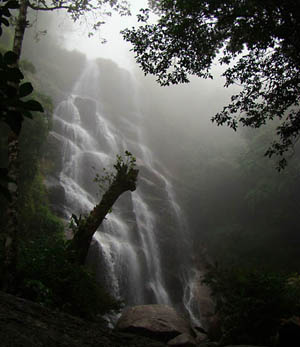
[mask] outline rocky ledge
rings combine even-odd
[[[160,347],[165,346],[163,343],[139,336],[111,331],[103,322],[91,322],[59,312],[49,310],[35,303],[0,292],[0,343],[1,347],[66,347],[118,347],[122,346],[143,347]]]
[[[213,347],[219,345],[206,341],[190,341],[187,334],[183,332],[181,327],[177,333],[173,335],[174,327],[181,321],[178,319],[172,320],[171,329],[165,326],[165,318],[161,321],[159,325],[151,325],[151,329],[157,339],[158,335],[157,331],[163,327],[163,338],[163,342],[139,335],[116,331],[109,329],[103,321],[94,322],[86,321],[76,317],[60,312],[50,310],[38,304],[7,294],[0,292],[0,347],[108,347],[166,347],[166,336],[166,331],[172,331],[172,336],[180,334],[168,342],[168,346],[173,347],[192,347],[196,346],[205,347]],[[135,320],[130,323],[132,330],[132,324],[139,334],[141,333],[140,326]],[[159,318],[165,317],[165,313],[170,313],[168,308],[162,307],[162,313]],[[156,306],[153,312],[153,306],[150,310],[152,317],[154,312],[156,317],[158,309]],[[125,325],[120,321],[119,328],[126,330]],[[251,346],[226,346],[229,347],[253,347]],[[135,315],[139,309],[133,309]],[[186,331],[186,326],[182,329]]]

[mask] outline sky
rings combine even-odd
[[[129,70],[133,70],[135,64],[132,51],[130,52],[131,45],[123,40],[120,30],[137,25],[136,15],[139,11],[140,8],[147,8],[147,0],[130,0],[132,16],[120,16],[116,13],[106,19],[106,24],[102,26],[101,30],[97,33],[92,38],[88,38],[87,33],[82,33],[82,25],[75,25],[72,33],[69,33],[68,46],[69,49],[76,49],[82,51],[90,58],[102,57],[114,60],[119,66]],[[106,44],[101,44],[101,36],[107,40]]]

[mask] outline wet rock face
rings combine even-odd
[[[97,115],[96,100],[95,100],[88,98],[76,97],[74,103],[76,105],[79,112],[80,116],[81,125],[88,131],[93,135],[95,135],[95,131],[99,128],[99,123]]]
[[[172,307],[165,305],[139,305],[141,306],[136,306],[125,309],[117,324],[116,329],[120,331],[132,333],[153,338],[161,341],[166,342],[182,334],[190,335],[191,331],[189,323],[178,314]]]
[[[64,188],[60,185],[59,181],[54,177],[50,177],[45,181],[46,185],[50,202],[52,207],[53,212],[58,216],[62,218],[67,218],[68,216],[64,213],[65,197],[65,192]]]

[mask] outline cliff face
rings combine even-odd
[[[153,347],[159,347],[164,345],[156,341],[134,335],[117,333],[113,332],[106,327],[104,323],[98,322],[88,322],[72,316],[59,312],[49,310],[35,303],[0,292],[0,343],[2,347],[56,347],[60,346],[65,347],[118,347],[123,346],[142,347],[146,346]]]

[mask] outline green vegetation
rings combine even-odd
[[[190,75],[206,78],[213,78],[213,66],[217,64],[226,66],[222,75],[225,79],[225,87],[236,85],[241,87],[240,91],[231,97],[231,102],[212,118],[219,125],[225,124],[236,130],[239,125],[257,128],[274,119],[281,121],[276,130],[278,137],[267,150],[266,155],[270,157],[275,154],[282,157],[279,163],[279,169],[285,167],[287,155],[300,134],[299,87],[300,46],[298,36],[300,24],[299,15],[299,1],[232,1],[164,0],[150,2],[159,15],[159,20],[154,24],[149,23],[149,10],[142,10],[137,19],[144,24],[136,28],[123,30],[124,39],[133,44],[136,59],[146,74],[154,74],[161,85],[166,85],[189,82]]]
[[[216,265],[209,268],[204,278],[204,283],[208,284],[212,290],[212,295],[216,303],[216,312],[221,320],[223,336],[221,342],[223,344],[234,344],[273,345],[283,319],[300,315],[300,278],[299,274],[288,275],[275,272],[271,272],[255,268],[254,269],[237,267],[224,267]]]
[[[228,345],[241,344],[272,346],[273,341],[281,327],[282,320],[300,316],[300,295],[299,278],[300,261],[299,250],[300,240],[299,229],[300,217],[298,212],[300,180],[299,173],[299,154],[296,149],[294,156],[289,159],[289,165],[281,172],[274,171],[274,163],[262,155],[274,128],[268,126],[261,129],[244,129],[241,135],[243,141],[239,142],[240,146],[226,154],[226,148],[213,151],[202,142],[200,160],[194,164],[190,158],[189,173],[184,173],[191,188],[187,193],[186,201],[193,228],[194,249],[196,254],[205,247],[210,261],[219,265],[211,267],[206,275],[206,283],[210,285],[216,305],[216,313],[222,323],[223,343]],[[288,284],[295,278],[295,287]]]
[[[19,273],[19,279],[18,294],[24,297],[37,302],[48,307],[57,308],[64,311],[84,318],[93,319],[99,314],[104,314],[111,310],[119,310],[120,304],[111,297],[95,280],[94,274],[90,273],[84,266],[77,266],[69,262],[66,257],[68,242],[65,240],[62,231],[59,235],[59,224],[56,218],[52,216],[48,213],[43,215],[43,223],[41,226],[45,231],[49,228],[48,232],[43,235],[36,235],[34,239],[32,237],[21,245],[18,273]]]
[[[86,268],[72,264],[67,260],[66,253],[69,242],[65,240],[63,223],[51,212],[47,197],[44,181],[47,170],[53,166],[50,159],[45,155],[45,146],[47,137],[52,124],[53,104],[51,98],[36,90],[31,94],[33,90],[30,80],[40,87],[43,83],[36,74],[35,66],[28,60],[21,60],[20,69],[11,70],[10,64],[16,61],[14,53],[2,53],[1,58],[1,74],[8,77],[2,80],[1,89],[1,115],[0,132],[1,136],[0,147],[0,156],[2,165],[7,168],[8,162],[8,139],[11,129],[17,131],[18,135],[20,154],[18,162],[19,174],[21,178],[19,182],[19,191],[17,203],[17,225],[18,230],[16,259],[16,275],[14,281],[14,293],[21,296],[38,302],[46,306],[63,310],[70,313],[90,319],[114,309],[119,309],[120,304],[113,299],[95,280],[94,276]],[[3,275],[5,259],[4,244],[7,227],[6,209],[8,204],[8,193],[0,195],[0,243],[1,274]],[[5,92],[13,88],[9,83],[16,74],[27,81],[19,89],[19,96],[24,97],[30,94],[37,101],[19,101],[14,94]],[[11,123],[10,105],[17,106],[20,104],[20,122]],[[4,41],[3,52],[13,43],[9,39]],[[44,110],[44,114],[26,111],[39,111],[42,103]],[[8,182],[3,179],[3,191],[6,193],[5,186]],[[23,115],[28,116],[23,121]],[[4,175],[8,170],[3,170]],[[6,36],[11,39],[11,35]]]
[[[20,185],[20,190],[18,202],[20,236],[17,269],[17,286],[16,293],[21,296],[38,302],[46,306],[63,310],[70,313],[91,319],[110,310],[119,308],[119,304],[95,281],[95,277],[86,268],[72,264],[65,258],[69,242],[64,239],[64,227],[61,221],[51,212],[44,183],[44,176],[52,165],[45,157],[45,144],[51,125],[53,106],[50,98],[35,91],[34,98],[43,104],[46,116],[35,112],[32,119],[24,121],[20,135],[20,174],[22,178]],[[3,163],[7,162],[6,153],[6,142],[8,129],[3,123],[1,127],[1,142],[0,153]],[[7,201],[4,196],[0,196],[1,212],[0,219],[1,237],[6,227],[6,219],[5,212]]]
[[[13,50],[10,50],[4,53],[0,53],[0,72],[1,76],[0,93],[0,121],[5,123],[9,128],[7,138],[7,156],[8,162],[6,167],[2,167],[0,171],[0,192],[9,201],[6,207],[6,226],[4,230],[3,241],[4,239],[2,275],[1,277],[2,287],[10,291],[14,290],[16,283],[16,272],[19,234],[18,221],[18,208],[19,182],[20,178],[19,173],[19,137],[23,122],[25,118],[32,118],[32,111],[44,112],[43,108],[39,102],[35,100],[26,98],[33,93],[33,88],[31,82],[24,82],[24,76],[18,65],[21,52],[15,49],[17,40],[14,40]],[[0,37],[3,31],[2,25],[9,26],[8,18],[11,17],[11,10],[18,9],[21,14],[17,21],[24,23],[20,26],[24,33],[26,22],[21,20],[22,13],[20,5],[18,1],[4,0],[0,7]]]
[[[252,1],[250,8],[246,8],[245,2],[167,1],[152,2],[161,18],[157,25],[145,26],[137,30],[125,31],[126,38],[135,44],[135,50],[144,71],[158,75],[161,84],[187,82],[187,74],[191,73],[208,78],[213,61],[221,51],[226,53],[221,59],[222,64],[237,63],[225,71],[226,86],[239,82],[245,87],[241,93],[232,97],[231,104],[214,118],[218,124],[227,123],[235,129],[238,123],[255,128],[241,131],[242,148],[228,154],[226,149],[210,149],[200,141],[183,150],[178,135],[169,140],[177,151],[179,170],[185,191],[182,200],[191,217],[191,226],[196,253],[205,243],[210,257],[223,265],[209,268],[204,281],[210,285],[217,305],[216,310],[222,321],[223,343],[269,344],[278,331],[282,319],[300,315],[299,252],[299,196],[300,190],[299,153],[289,159],[289,166],[279,173],[274,170],[274,162],[268,162],[263,156],[266,147],[273,142],[273,133],[277,131],[280,138],[268,151],[269,157],[274,153],[283,155],[290,151],[299,134],[299,41],[289,42],[299,24],[291,3],[285,1],[281,8],[276,3]],[[59,48],[52,40],[51,44],[43,43],[37,55],[32,41],[27,47],[26,57],[10,77],[1,81],[7,95],[1,94],[0,159],[3,164],[2,179],[5,186],[8,162],[7,143],[10,128],[20,134],[20,174],[18,208],[18,248],[16,293],[49,307],[56,308],[84,317],[91,318],[120,306],[95,280],[93,275],[82,266],[93,234],[122,191],[135,189],[137,174],[134,158],[126,151],[124,160],[118,156],[114,174],[96,175],[95,183],[108,192],[88,217],[74,219],[75,238],[71,241],[65,241],[62,221],[51,213],[44,183],[45,176],[55,165],[49,152],[45,154],[45,142],[52,124],[53,103],[45,91],[57,99],[72,86],[85,61],[84,55]],[[7,109],[12,95],[16,102],[16,93],[10,87],[10,82],[18,83],[25,77],[20,89],[22,112],[17,123],[8,118],[2,108]],[[2,75],[6,76],[6,72],[15,61],[13,55],[5,53],[12,37],[8,31],[2,43],[0,61]],[[0,195],[0,209],[1,247],[5,237],[7,199]],[[108,100],[114,101],[116,94],[105,87]],[[119,78],[106,73],[101,81]],[[261,127],[266,121],[279,118],[267,127]],[[41,110],[38,105],[43,105],[44,114],[27,112]],[[258,29],[263,27],[266,21],[269,25],[262,34]],[[141,21],[147,21],[147,11],[140,16]],[[28,102],[29,94],[37,103]],[[249,18],[242,15],[246,9],[249,13]],[[155,105],[151,104],[151,113],[155,113]],[[199,40],[205,34],[210,40]],[[165,150],[158,142],[159,151]],[[31,62],[28,51],[34,56]],[[1,248],[1,265],[4,252]],[[36,88],[33,93],[30,82]],[[285,166],[285,158],[279,165]],[[41,0],[40,4],[46,6],[46,2]],[[70,7],[72,2],[64,1]],[[174,126],[168,123],[168,130]]]
[[[239,155],[226,160],[226,166],[220,158],[216,160],[210,170],[211,161],[209,159],[206,167],[208,171],[200,179],[206,180],[209,174],[209,185],[203,193],[201,181],[197,181],[198,189],[201,193],[199,200],[200,205],[206,207],[200,210],[198,218],[202,231],[200,237],[207,245],[211,254],[217,261],[228,264],[238,264],[257,266],[263,263],[266,268],[284,271],[298,271],[300,264],[299,251],[299,244],[300,240],[297,226],[300,221],[298,212],[299,204],[299,154],[290,159],[290,165],[282,172],[274,171],[274,163],[261,155],[273,129],[266,128],[244,133],[244,146]],[[212,218],[211,210],[215,218]]]
[[[300,266],[299,202],[300,190],[299,162],[300,156],[299,145],[296,141],[286,157],[289,165],[279,172],[273,169],[278,165],[276,158],[265,157],[266,148],[275,140],[276,129],[282,122],[275,116],[273,121],[259,127],[240,127],[233,136],[227,129],[221,128],[214,129],[206,123],[208,110],[214,110],[218,105],[218,99],[223,97],[224,91],[220,88],[213,92],[205,89],[219,87],[217,83],[198,80],[191,77],[192,86],[174,86],[167,88],[152,87],[146,90],[145,95],[157,90],[158,107],[152,102],[147,110],[147,97],[143,100],[149,121],[150,133],[153,137],[151,145],[160,159],[163,154],[164,163],[176,178],[181,203],[187,214],[195,254],[199,253],[198,264],[202,265],[202,250],[209,260],[222,265],[208,273],[209,283],[215,292],[214,297],[217,303],[223,298],[216,311],[222,321],[224,341],[229,344],[241,344],[270,345],[270,339],[279,331],[281,319],[299,315],[299,289],[286,286],[287,278],[299,274]],[[178,36],[175,35],[176,23],[170,19],[172,15],[177,19],[184,13],[176,7],[199,5],[209,2],[170,0],[170,10],[164,15],[157,26],[145,26],[131,32],[131,39],[142,39],[134,43],[137,55],[146,64],[148,52],[149,61],[162,48],[161,56],[157,61],[157,69],[165,67],[159,64],[164,58],[163,50],[167,49],[175,56],[178,45],[190,44],[191,48],[196,47],[197,35],[191,35],[191,41],[181,39],[180,25]],[[151,44],[155,45],[154,36],[162,33],[151,53],[147,51]],[[165,59],[170,63],[179,64],[179,59]],[[243,6],[248,2],[231,2],[232,5]],[[168,34],[174,34],[173,41],[168,41]],[[188,25],[196,15],[185,20]],[[176,161],[168,156],[172,152],[176,157]],[[154,61],[148,64],[150,70],[155,65]],[[172,66],[167,72],[176,74]],[[182,54],[194,54],[187,49]],[[173,111],[170,116],[165,115],[169,110]],[[172,105],[168,108],[164,106],[166,102]],[[172,51],[171,43],[177,42]],[[216,107],[208,107],[206,103],[210,103]],[[167,6],[167,1],[158,2]],[[272,301],[272,290],[276,299]],[[160,46],[160,40],[167,40]],[[196,25],[191,30],[199,29]],[[238,110],[237,117],[242,114]],[[247,76],[251,78],[248,69]]]

